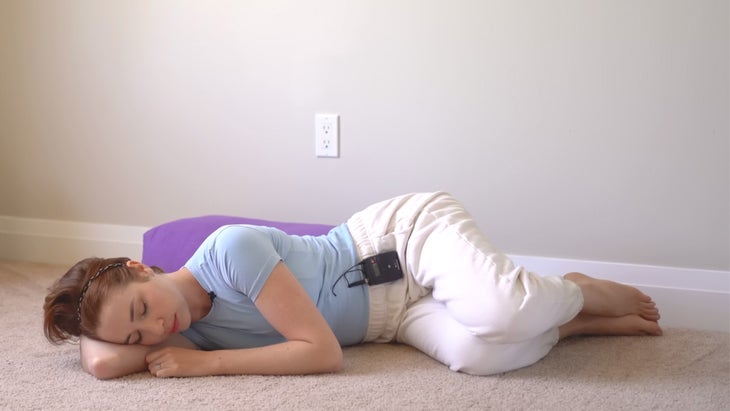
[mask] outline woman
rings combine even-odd
[[[632,287],[571,272],[563,277],[541,277],[513,265],[508,258],[493,248],[460,203],[445,192],[404,195],[370,206],[322,237],[290,236],[274,228],[239,225],[222,227],[209,236],[181,270],[162,275],[141,263],[124,258],[83,260],[70,269],[51,289],[45,301],[45,334],[53,343],[79,337],[82,368],[99,378],[111,378],[147,369],[157,377],[233,374],[301,374],[335,372],[342,368],[342,346],[365,342],[398,342],[411,345],[455,370],[483,376],[527,366],[544,357],[560,338],[579,334],[624,335],[661,335],[658,310],[651,298]]]

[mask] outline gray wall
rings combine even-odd
[[[366,204],[403,192],[442,189],[460,197],[495,243],[505,251],[516,254],[727,270],[730,244],[729,47],[728,1],[372,1],[60,1],[0,0],[0,215],[149,226],[175,218],[215,213],[294,221],[337,223]],[[341,114],[341,159],[317,159],[314,154],[314,113],[333,112]]]

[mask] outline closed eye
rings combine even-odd
[[[136,338],[132,338],[133,334],[128,335],[125,341],[125,344],[140,344],[142,340],[142,335],[140,331],[137,331]],[[139,314],[139,318],[142,319],[146,316],[148,309],[147,303],[142,300],[142,312]],[[130,321],[133,325],[135,321],[134,308],[134,299],[130,307]]]
[[[140,316],[141,319],[144,319],[147,313],[148,309],[147,303],[143,301],[143,308],[141,313]],[[142,340],[142,333],[139,331],[137,332],[138,336],[135,342],[135,344],[141,344]]]

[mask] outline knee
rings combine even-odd
[[[490,349],[489,345],[483,341],[479,341],[478,337],[473,337],[470,339],[462,339],[455,341],[449,346],[444,348],[443,362],[448,366],[450,370],[475,375],[489,375],[507,371],[493,360],[494,356]]]
[[[491,315],[481,314],[479,320],[471,323],[473,324],[464,324],[471,334],[493,344],[505,344],[518,342],[527,340],[545,331],[534,328],[530,317],[518,307],[505,306],[500,309],[496,315],[492,311]]]
[[[444,362],[450,370],[475,375],[491,375],[514,370],[531,365],[543,358],[555,344],[555,340],[549,332],[534,339],[517,343],[497,344],[488,342],[478,337],[463,338],[455,341],[446,348],[448,352],[443,355]]]
[[[477,337],[472,337],[467,339],[463,339],[456,341],[448,347],[444,347],[449,351],[443,354],[444,363],[453,371],[474,375],[491,375],[510,371],[514,369],[519,368],[520,364],[516,357],[503,352],[506,346],[500,347],[500,344],[495,344],[489,343]]]

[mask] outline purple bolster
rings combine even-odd
[[[142,262],[148,265],[158,266],[167,272],[173,271],[182,267],[207,237],[211,233],[221,226],[231,224],[247,224],[274,227],[292,235],[320,235],[328,233],[334,226],[329,225],[305,223],[291,223],[229,216],[211,215],[175,220],[154,227],[145,232],[143,239],[143,249]]]

